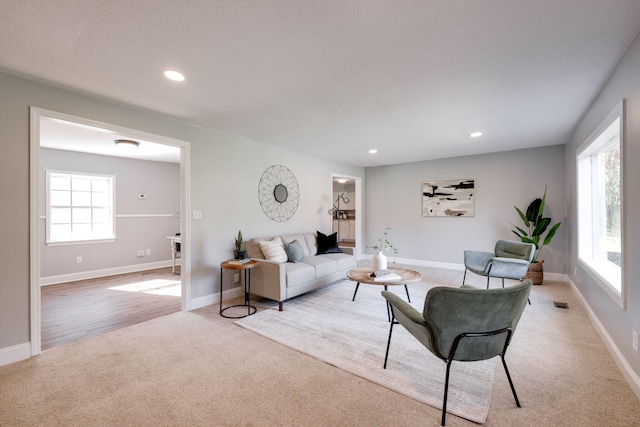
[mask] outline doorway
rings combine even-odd
[[[360,198],[360,192],[361,178],[337,174],[333,174],[331,179],[332,191],[332,233],[337,233],[338,247],[347,247],[354,248],[354,254],[356,253],[360,242],[360,228],[362,216],[362,210]]]
[[[31,356],[39,354],[42,349],[42,317],[41,272],[45,232],[46,212],[42,197],[44,190],[43,185],[45,172],[41,166],[41,139],[49,127],[42,123],[54,123],[68,125],[72,128],[83,132],[94,131],[106,136],[112,146],[115,138],[142,141],[153,145],[168,152],[177,153],[179,189],[175,196],[174,204],[177,216],[176,226],[178,231],[187,242],[190,235],[189,224],[185,215],[180,213],[188,212],[189,191],[188,182],[190,151],[189,143],[149,133],[43,109],[31,107],[30,118],[30,225],[32,232],[30,238],[30,283],[31,315]],[[190,298],[190,276],[188,268],[181,268],[181,275],[177,277],[179,281],[180,309],[188,311]],[[118,268],[99,269],[98,275],[105,273],[129,273],[137,270],[127,270],[126,265]],[[183,244],[181,252],[182,264],[188,265],[189,254],[188,245]],[[94,154],[109,156],[111,154],[100,152],[99,144],[97,140]],[[82,142],[85,148],[90,145],[86,140]],[[83,262],[82,257],[78,256],[76,261]],[[149,254],[150,249],[146,248],[145,256]],[[144,200],[144,194],[140,194],[140,198]],[[74,151],[71,145],[68,151]],[[171,245],[167,239],[167,248]],[[99,245],[91,245],[95,248]]]

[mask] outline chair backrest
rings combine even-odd
[[[497,240],[495,247],[494,252],[497,257],[514,258],[525,260],[531,262],[533,258],[535,249],[535,245],[531,243],[527,243],[507,240]]]
[[[435,287],[428,291],[424,305],[423,317],[432,331],[434,338],[432,351],[440,358],[447,359],[455,338],[462,333],[478,333],[489,332],[505,328],[511,328],[514,332],[526,304],[532,284],[531,280],[527,280],[513,287],[489,289]],[[488,337],[465,338],[460,342],[453,360],[469,361],[482,360],[501,354],[505,344],[506,334]]]

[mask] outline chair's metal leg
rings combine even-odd
[[[502,288],[504,288],[504,278],[502,278]]]
[[[407,296],[408,301],[409,303],[411,302],[408,289],[407,285],[406,284],[404,285]]]
[[[358,281],[357,283],[354,294],[352,300],[353,301],[355,301],[355,299],[359,286],[360,283]]]
[[[387,311],[388,319],[389,322],[392,322],[391,314],[391,310],[389,301],[385,299],[386,303],[386,307]],[[386,285],[384,285],[384,290],[386,291],[388,290],[388,286]]]
[[[463,277],[463,281],[462,283],[464,286],[466,277],[467,269],[466,267],[464,273]]]
[[[487,276],[487,289],[489,289],[489,286],[490,276]]]
[[[395,316],[391,322],[389,335],[388,340],[385,357],[383,368],[383,369],[387,369],[386,368],[388,357],[390,346],[391,338],[394,324],[396,324],[395,318]]]
[[[445,381],[444,396],[443,401],[442,416],[441,425],[445,427],[446,411],[447,404],[448,390],[449,381],[450,367],[453,360],[454,359],[450,359],[447,363],[446,376]]]
[[[506,362],[504,358],[504,355],[501,355],[502,363],[505,370],[506,375],[510,385],[517,407],[521,407],[520,403],[515,390],[510,374],[507,367]]]

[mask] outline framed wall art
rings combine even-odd
[[[475,216],[475,179],[464,179],[462,180],[451,180],[427,182],[422,184],[422,215],[426,217],[457,216]]]

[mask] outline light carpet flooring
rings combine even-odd
[[[0,368],[0,426],[411,426],[438,426],[441,411],[255,334],[219,316],[215,305],[188,313],[180,312],[46,351],[37,357]],[[638,426],[640,418],[640,403],[626,383],[568,285],[560,282],[549,282],[534,289],[506,358],[523,407],[516,408],[504,373],[497,369],[486,426]],[[463,272],[421,268],[426,282],[458,285]],[[472,426],[477,424],[448,414],[447,426]],[[273,301],[254,301],[259,310],[274,306]],[[568,302],[569,310],[554,308],[553,300]],[[482,285],[482,278],[474,277],[472,282]]]
[[[282,313],[276,307],[262,310],[254,315],[239,319],[236,324],[268,338],[371,381],[438,408],[442,407],[444,385],[446,373],[446,364],[430,352],[401,326],[394,329],[387,368],[382,367],[390,329],[385,302],[380,293],[384,286],[361,284],[356,300],[352,301],[354,286],[353,282],[346,280],[294,299]],[[479,423],[484,422],[488,413],[493,382],[498,358],[470,363],[453,363],[451,367],[447,410],[451,413]],[[412,283],[411,288],[411,305],[421,311],[427,292],[432,287],[424,283]],[[406,298],[404,286],[389,286],[390,292],[396,292]]]

